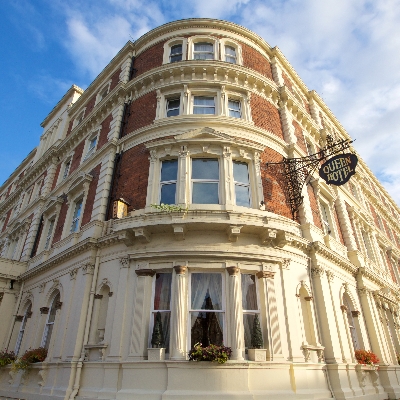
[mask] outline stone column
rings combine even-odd
[[[348,251],[353,251],[357,250],[357,247],[352,228],[350,219],[347,212],[346,205],[344,201],[338,193],[335,203],[339,221],[341,228],[343,236],[344,241]]]
[[[170,360],[186,360],[186,350],[187,302],[187,276],[186,272],[188,267],[177,265],[173,267],[175,271],[174,278],[174,286],[173,297],[171,307],[171,319]]]
[[[243,338],[243,317],[241,291],[241,285],[240,278],[241,280],[240,267],[232,266],[226,268],[229,275],[228,283],[228,292],[229,300],[228,304],[231,324],[230,329],[230,336],[232,351],[231,360],[243,360],[244,339]]]
[[[223,168],[222,175],[224,178],[221,184],[225,186],[225,191],[224,189],[225,197],[225,201],[226,209],[231,209],[235,202],[234,185],[233,170],[232,159],[232,155],[229,147],[223,147]]]
[[[42,195],[43,197],[47,196],[50,192],[52,184],[54,179],[55,173],[57,168],[58,160],[56,157],[53,157],[49,168],[47,172],[47,173],[43,187]]]
[[[292,123],[293,119],[288,109],[287,110],[286,102],[282,101],[281,100],[279,110],[282,122],[282,126],[285,140],[289,145],[293,145],[297,143],[297,139],[295,135],[295,129]]]
[[[267,360],[272,361],[283,361],[284,357],[283,357],[280,328],[278,314],[275,290],[274,279],[275,271],[260,271],[256,275],[260,281],[260,299],[265,299],[265,302],[261,301],[261,311],[267,323],[263,324],[263,329],[264,345],[267,349]]]
[[[139,269],[134,271],[137,275],[136,288],[136,292],[134,304],[134,313],[132,327],[131,347],[130,356],[134,359],[143,359],[147,354],[148,341],[150,317],[150,310],[152,286],[152,278],[155,274],[155,271],[151,269]]]
[[[188,174],[190,158],[189,153],[187,146],[182,146],[181,150],[179,153],[179,157],[178,161],[179,163],[178,170],[177,193],[177,203],[182,206],[186,207],[186,205],[189,201],[187,197],[188,195],[188,189],[190,176],[189,178]]]

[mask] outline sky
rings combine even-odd
[[[39,125],[72,84],[86,88],[128,40],[133,40],[159,25],[179,19],[201,17],[223,19],[242,25],[263,37],[270,46],[278,46],[310,90],[316,90],[353,139],[355,148],[397,203],[400,204],[400,0],[205,0],[201,1],[151,0],[11,0],[1,0],[0,5],[0,88],[0,184],[5,181],[19,164],[38,143],[43,130]]]

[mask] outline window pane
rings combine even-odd
[[[170,310],[171,289],[172,273],[157,273],[156,276],[155,288],[154,301],[154,310]]]
[[[207,346],[211,344],[219,345],[223,345],[223,313],[207,312],[191,312],[191,348],[197,343],[201,343],[203,346]]]
[[[210,106],[214,107],[214,97],[195,96],[194,99],[194,105],[205,106]]]
[[[250,207],[250,203],[249,188],[250,187],[246,186],[235,185],[235,187],[236,205],[240,206],[249,207]]]
[[[225,46],[225,54],[230,55],[234,57],[236,57],[236,51],[234,47],[230,46]]]
[[[49,314],[49,316],[47,322],[48,323],[50,323],[54,322],[56,314],[56,306],[57,304],[60,300],[60,295],[58,294],[53,301],[52,304]]]
[[[253,326],[254,322],[255,314],[246,314],[248,313],[244,314],[243,315],[244,332],[245,348],[251,348],[251,338],[253,330]]]
[[[242,301],[242,306],[243,310],[258,310],[257,301],[256,283],[256,279],[255,275],[249,274],[241,274],[241,279]]]
[[[219,165],[218,160],[214,159],[203,159],[200,158],[192,160],[192,179],[200,179],[219,180]]]
[[[74,214],[74,218],[76,218],[80,216],[82,204],[82,201],[79,201],[76,205]]]
[[[162,331],[164,342],[163,347],[167,348],[166,349],[166,353],[169,353],[170,332],[170,312],[161,312],[161,321]],[[156,321],[156,314],[158,313],[153,313],[153,328]],[[151,340],[151,334],[150,336],[150,342]]]
[[[176,185],[177,184],[174,183],[170,184],[165,184],[161,186],[161,194],[160,203],[167,204],[175,204],[176,202],[175,198],[176,192]]]
[[[195,182],[193,185],[193,190],[192,203],[197,204],[219,204],[218,187],[218,183],[204,183]]]
[[[201,114],[199,115],[209,114],[214,115],[215,113],[215,108],[207,107],[197,107],[195,106],[193,110],[193,114]]]
[[[213,44],[204,42],[199,42],[201,43],[195,43],[194,46],[194,51],[209,52],[213,52]]]
[[[180,103],[180,99],[172,99],[167,101],[167,117],[169,117],[179,115]]]
[[[180,43],[179,45],[175,45],[171,47],[171,55],[178,54],[182,54],[182,46]]]
[[[161,180],[162,182],[167,181],[176,181],[177,177],[178,160],[167,160],[162,162],[161,176]]]
[[[248,165],[245,163],[233,161],[233,171],[234,181],[246,184],[250,183],[249,182],[248,169]]]
[[[51,324],[50,325],[46,325],[46,338],[43,347],[47,349],[49,348],[50,341],[52,333],[53,327],[55,325]]]
[[[218,273],[193,273],[191,276],[191,301],[192,309],[197,310],[222,310],[222,275]]]

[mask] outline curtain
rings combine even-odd
[[[257,299],[256,285],[255,280],[255,275],[246,274],[241,274],[242,302],[243,310],[258,310]]]

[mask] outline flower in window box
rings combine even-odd
[[[379,359],[372,351],[362,350],[356,350],[355,353],[355,357],[357,360],[358,364],[368,365],[375,366],[373,365],[379,364],[380,360]]]
[[[14,352],[13,351],[9,351],[6,349],[4,349],[4,350],[0,352],[0,367],[2,367],[11,364],[16,358],[16,356]]]
[[[230,358],[232,351],[231,347],[226,347],[222,345],[220,346],[212,344],[206,347],[202,347],[202,343],[196,343],[193,348],[189,352],[189,361],[215,361],[221,364],[225,363]]]

